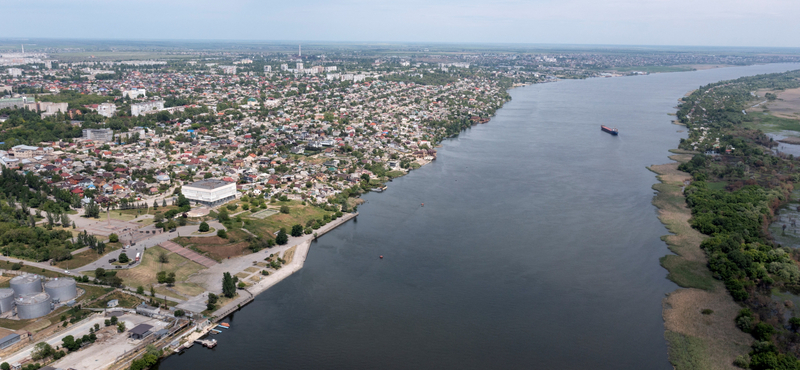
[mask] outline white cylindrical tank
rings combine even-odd
[[[39,275],[31,274],[22,275],[12,278],[10,282],[10,286],[14,291],[16,296],[27,295],[41,292],[43,291],[41,278]]]
[[[8,288],[2,288],[0,291],[0,313],[4,313],[9,311],[13,309],[14,305],[14,295],[15,295],[13,290]]]
[[[44,316],[50,313],[51,309],[51,297],[46,293],[42,292],[33,294],[23,295],[15,299],[15,302],[19,319],[31,319]]]
[[[45,292],[48,293],[53,301],[57,300],[62,303],[69,301],[77,296],[77,289],[75,280],[71,278],[57,278],[47,282],[44,285]]]

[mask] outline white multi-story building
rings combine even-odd
[[[225,74],[236,74],[237,68],[236,66],[232,66],[223,65],[219,66],[220,70]]]
[[[283,71],[288,71],[289,67],[288,69],[288,64],[281,64],[280,66],[280,70]]]
[[[146,89],[140,88],[136,89],[134,89],[123,91],[123,97],[127,97],[131,99],[135,99],[141,96],[146,96]]]
[[[9,68],[7,71],[10,76],[13,77],[18,77],[22,75],[23,70],[19,68]]]
[[[298,71],[302,71],[304,68],[304,64],[301,62],[297,62],[296,64],[296,68]]]
[[[83,129],[83,134],[82,138],[88,140],[107,142],[113,141],[113,130],[109,129]]]
[[[213,206],[219,205],[236,198],[237,191],[235,183],[216,179],[206,179],[182,186],[181,191],[186,198],[192,201],[203,204]]]
[[[329,67],[324,67],[325,72],[332,72],[337,71],[337,66],[327,66]]]
[[[131,104],[131,112],[132,116],[138,116],[148,111],[157,110],[164,110],[164,101],[160,100],[155,100],[146,102]]]
[[[264,72],[272,72],[272,69],[270,65],[265,65],[264,68]]]
[[[112,117],[115,113],[117,109],[116,105],[112,103],[102,103],[98,105],[97,110],[98,114],[103,116],[106,117]]]

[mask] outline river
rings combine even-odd
[[[532,369],[669,369],[660,301],[675,288],[657,260],[669,251],[659,237],[667,233],[651,204],[655,176],[646,166],[668,162],[668,150],[677,146],[685,128],[671,124],[678,98],[701,85],[742,76],[798,69],[800,65],[765,65],[630,77],[562,81],[510,90],[513,98],[488,124],[478,125],[443,143],[435,162],[388,184],[387,192],[367,194],[356,221],[347,222],[312,245],[305,267],[227,319],[232,327],[215,337],[220,343],[214,351],[196,346],[179,356],[171,356],[160,363],[160,369]],[[617,138],[599,130],[602,123],[620,129]]]

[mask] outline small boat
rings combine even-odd
[[[230,328],[230,324],[226,323],[221,323],[217,326],[219,327],[227,329]]]
[[[615,136],[618,135],[618,129],[616,128],[612,128],[602,125],[601,126],[601,130]]]

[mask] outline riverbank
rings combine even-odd
[[[669,349],[669,359],[676,369],[736,369],[733,363],[735,357],[749,353],[753,338],[735,327],[735,318],[741,308],[728,293],[721,281],[714,279],[706,265],[707,259],[699,244],[707,237],[690,226],[691,211],[686,205],[683,189],[692,178],[689,174],[678,170],[678,165],[691,160],[693,152],[674,150],[675,155],[668,157],[675,162],[647,167],[657,175],[660,182],[652,187],[657,191],[652,203],[658,208],[659,219],[672,234],[661,237],[675,254],[660,258],[661,265],[669,272],[668,278],[682,287],[668,294],[662,301],[665,335]]]
[[[290,261],[279,269],[271,274],[263,277],[260,281],[244,289],[237,290],[244,293],[217,310],[211,316],[213,320],[218,321],[252,301],[255,297],[302,268],[305,262],[312,243],[318,238],[350,220],[358,216],[358,212],[345,214],[341,217],[334,220],[316,230],[316,236],[313,234],[300,237],[291,237],[286,246],[280,251],[269,249],[238,258],[245,259],[245,264],[260,261],[272,254],[281,252],[285,253],[288,250],[294,248],[294,254]],[[236,264],[242,261],[230,261]]]

